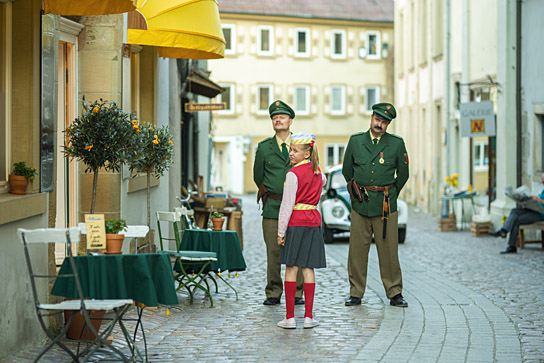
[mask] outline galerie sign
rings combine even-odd
[[[491,136],[496,136],[495,118],[493,106],[493,101],[484,101],[482,102],[478,102],[460,103],[461,129],[462,137]]]
[[[86,235],[87,247],[88,250],[95,249],[106,249],[106,240],[105,225],[104,214],[85,214]]]

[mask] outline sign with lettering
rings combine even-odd
[[[226,102],[221,102],[223,103],[185,103],[185,112],[189,112],[210,111],[225,110],[226,108]]]
[[[106,249],[106,242],[105,223],[104,214],[85,214],[86,233],[87,247],[88,250],[95,249]]]
[[[481,102],[472,102],[460,104],[461,128],[462,137],[491,136],[496,136],[495,117],[493,106],[493,101],[483,101]]]

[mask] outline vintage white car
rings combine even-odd
[[[331,167],[328,174],[327,181],[324,187],[320,202],[320,210],[322,217],[322,226],[325,243],[331,243],[334,241],[334,234],[339,233],[349,232],[351,221],[351,203],[345,180],[342,174],[342,165]],[[405,201],[397,199],[398,219],[398,243],[404,243],[405,239],[409,212],[408,207]]]

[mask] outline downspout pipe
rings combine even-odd
[[[522,112],[522,79],[521,81],[522,60],[522,0],[516,0],[516,89],[516,125],[517,141],[516,145],[517,163],[516,171],[517,173],[517,186],[522,185]]]
[[[450,162],[451,151],[450,153],[451,145],[451,101],[451,81],[450,72],[451,74],[450,66],[451,68],[450,61],[450,37],[450,25],[451,5],[450,0],[446,0],[446,68],[446,175],[451,175],[450,169],[451,160]]]

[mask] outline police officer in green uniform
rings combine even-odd
[[[280,254],[281,248],[277,243],[278,225],[278,217],[286,174],[292,166],[288,154],[291,141],[290,127],[295,116],[294,110],[281,100],[276,100],[268,107],[275,135],[260,142],[256,152],[253,170],[254,181],[259,188],[258,198],[263,202],[262,222],[263,234],[267,250],[267,284],[265,289],[266,299],[262,304],[266,305],[274,305],[279,304],[283,289],[281,274]],[[295,305],[301,305],[305,303],[302,297],[303,289],[303,279],[300,269],[297,278],[297,291],[295,297]]]
[[[386,132],[390,123],[396,116],[396,110],[391,103],[379,103],[372,106],[373,111],[369,130],[351,136],[345,152],[342,171],[352,195],[352,207],[348,262],[348,270],[350,285],[350,298],[345,302],[346,306],[360,305],[366,288],[368,254],[373,235],[375,240],[378,254],[381,278],[391,305],[402,307],[408,306],[402,295],[402,278],[398,255],[398,223],[397,198],[409,176],[408,157],[403,138]]]

